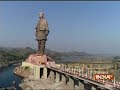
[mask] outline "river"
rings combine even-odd
[[[13,71],[16,66],[14,65],[10,65],[6,67],[1,70],[0,71],[0,87],[4,88],[13,86],[13,81],[16,81],[16,86],[17,90],[21,90],[22,89],[18,86],[19,84],[19,82],[20,84],[23,78],[14,74]]]

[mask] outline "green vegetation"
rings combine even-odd
[[[24,48],[19,48],[5,49],[7,48],[3,49],[5,48],[0,48],[0,65],[8,65],[9,63],[16,62],[20,62],[25,60],[29,55],[30,54],[35,53],[35,50],[32,49],[28,47]]]
[[[117,69],[115,70],[120,69],[120,56],[117,56],[113,58],[112,62],[114,66],[114,69]]]
[[[28,66],[22,66],[21,69],[30,70],[30,67]]]
[[[71,60],[72,64],[74,62],[80,61],[78,62],[85,63],[102,63],[100,62],[105,63],[111,63],[112,60],[110,56],[110,58],[106,58],[104,54],[104,56],[100,55],[96,55],[90,54],[83,52],[79,52],[75,51],[71,52],[60,52],[54,51],[47,49],[46,50],[46,54],[54,60],[54,61],[59,62],[70,62]],[[38,51],[29,47],[23,48],[8,48],[0,47],[0,65],[6,65],[10,63],[17,62],[25,61],[29,55],[37,52]],[[113,60],[114,64],[116,61]],[[73,61],[76,60],[78,61]]]
[[[113,75],[114,73],[114,75],[116,79],[116,81],[120,82],[118,81],[120,81],[120,56],[115,56],[112,61],[113,66],[110,71]]]
[[[35,53],[38,51],[29,47],[23,48],[8,48],[0,47],[0,65],[6,65],[13,62],[20,62],[26,60],[26,59],[30,54]],[[77,60],[81,62],[83,61],[84,62],[89,62],[87,63],[92,62],[90,63],[97,61],[97,62],[100,61],[102,60],[101,59],[99,60],[97,57],[99,56],[100,57],[102,56],[100,55],[101,56],[97,55],[98,56],[94,55],[83,52],[79,52],[75,51],[71,52],[58,52],[47,49],[46,50],[46,54],[51,57],[54,61],[59,62],[63,62],[61,61],[65,62],[66,60],[67,59],[68,59],[67,61],[70,62],[69,59],[72,60],[72,62],[76,62],[73,60]],[[111,60],[107,60],[105,59],[107,62]],[[102,61],[103,62],[105,63],[105,61]]]

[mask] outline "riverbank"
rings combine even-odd
[[[13,85],[12,87],[2,88],[0,88],[0,90],[17,90]]]
[[[7,63],[9,64],[3,64],[1,65],[0,63],[0,70],[4,69],[4,68],[9,66],[12,65],[19,65],[20,67],[21,63],[22,62],[18,62],[15,61],[11,62]]]
[[[13,71],[13,73],[19,76],[21,76],[25,78],[33,75],[33,71],[29,66],[23,67],[19,66],[21,67],[16,67]]]
[[[9,90],[15,90],[13,89],[9,89],[12,88],[15,86],[16,89],[19,90],[20,90],[22,89],[18,86],[21,82],[22,84],[23,77],[21,77],[17,75],[16,76],[13,72],[14,68],[18,65],[10,65],[2,67],[2,69],[0,71],[0,90],[6,90],[4,89]],[[13,81],[14,82],[16,82],[16,84],[14,85]]]

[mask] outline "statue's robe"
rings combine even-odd
[[[42,39],[47,40],[47,36],[49,32],[49,30],[47,20],[43,19],[41,20],[39,20],[37,25],[36,28],[36,34],[37,40],[44,40]]]

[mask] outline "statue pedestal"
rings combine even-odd
[[[47,78],[47,69],[45,65],[46,65],[47,61],[50,61],[52,59],[46,55],[42,55],[42,56],[38,54],[32,54],[24,61],[26,62],[22,62],[22,66],[29,66],[32,70],[33,68],[34,73],[33,71],[34,75],[35,80],[36,79],[39,79],[43,77],[46,78]]]
[[[26,60],[26,62],[31,63],[35,65],[39,65],[44,64],[47,62],[47,56],[45,55],[40,56],[39,54],[31,54]]]

